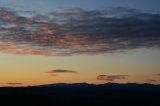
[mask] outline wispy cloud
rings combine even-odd
[[[156,76],[160,76],[160,74],[156,74]]]
[[[119,80],[128,79],[128,75],[99,75],[98,77],[97,75],[97,80],[99,80],[112,81]]]
[[[156,82],[158,81],[154,79],[150,79],[146,81],[152,82]]]
[[[86,10],[78,8],[76,9],[68,9],[63,11],[53,12],[49,13],[45,15],[38,14],[34,15],[32,11],[14,11],[4,7],[0,7],[0,53],[20,54],[24,54],[45,55],[49,56],[53,55],[60,56],[64,55],[81,54],[97,54],[102,53],[115,52],[128,49],[142,48],[155,47],[160,48],[160,35],[159,37],[160,29],[160,14],[158,13],[145,12],[138,10],[134,9],[122,8],[121,7],[101,10]],[[31,15],[24,15],[29,14]]]
[[[52,70],[46,73],[56,74],[54,73],[77,73],[77,71],[69,70],[57,69],[56,70]]]
[[[6,84],[10,85],[22,85],[22,83],[16,82],[10,82]]]

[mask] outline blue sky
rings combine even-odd
[[[4,6],[9,7],[16,9],[16,8],[21,9],[28,9],[35,10],[41,12],[47,11],[47,13],[50,9],[50,11],[62,9],[75,8],[93,9],[102,9],[110,7],[116,7],[118,6],[123,7],[127,7],[140,9],[145,10],[153,10],[160,11],[160,6],[159,8],[160,1],[158,0],[0,0],[0,4]]]

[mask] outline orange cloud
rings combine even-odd
[[[6,84],[10,85],[22,85],[22,83],[16,82],[10,82]]]
[[[97,75],[97,80],[99,80],[112,81],[119,80],[128,79],[128,75],[99,75],[98,77]]]

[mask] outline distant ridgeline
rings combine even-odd
[[[160,97],[160,85],[142,84],[136,84],[132,83],[128,84],[120,84],[112,83],[96,85],[92,84],[82,83],[68,84],[62,83],[58,83],[60,84],[52,84],[35,86],[25,87],[1,87],[0,90],[0,102],[6,105],[3,106],[9,105],[9,104],[22,106],[22,102],[23,102],[23,106],[25,105],[30,106],[62,106],[66,105],[73,106],[77,106],[90,105],[94,106],[103,105],[108,106],[106,105],[113,106],[121,105],[124,106],[138,106],[142,105],[149,106],[160,106],[160,101],[159,103]]]

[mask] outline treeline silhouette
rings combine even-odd
[[[72,84],[64,84],[60,84],[40,85],[41,86],[20,87],[1,87],[0,90],[0,103],[5,105],[1,105],[3,106],[9,106],[7,105],[13,106],[11,105],[20,106],[86,106],[84,105],[93,106],[101,106],[99,105],[108,106],[118,106],[116,105],[123,106],[143,106],[141,105],[148,106],[160,106],[160,101],[159,103],[160,97],[160,85],[142,84],[117,84],[113,83],[97,85],[91,84],[82,83]]]

